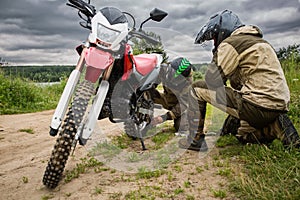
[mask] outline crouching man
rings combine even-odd
[[[299,147],[300,138],[297,132],[287,114],[290,98],[290,92],[280,63],[272,46],[262,38],[263,34],[259,28],[255,26],[245,26],[236,15],[230,11],[226,10],[211,17],[206,25],[202,27],[194,43],[200,44],[209,40],[214,40],[213,61],[209,66],[205,76],[205,81],[200,81],[193,84],[190,93],[188,113],[189,129],[189,136],[180,140],[179,145],[181,148],[199,151],[207,151],[207,146],[203,130],[206,110],[206,104],[209,103],[221,109],[226,112],[231,116],[239,119],[239,123],[236,136],[242,143],[268,143],[276,139],[280,139],[285,146],[292,146]],[[225,86],[229,79],[230,87]]]

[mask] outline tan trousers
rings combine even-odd
[[[191,97],[197,100],[198,104],[201,104],[205,105],[207,102],[232,116],[240,119],[240,123],[241,125],[238,130],[237,138],[242,142],[259,143],[266,143],[270,142],[276,138],[282,140],[284,136],[284,132],[280,128],[277,118],[281,113],[278,111],[272,111],[256,106],[244,101],[241,96],[238,92],[229,87],[224,87],[217,90],[212,90],[207,87],[205,81],[198,81],[192,85],[191,92]],[[200,105],[199,109],[204,106]]]

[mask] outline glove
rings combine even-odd
[[[170,120],[172,119],[170,114],[168,111],[166,114],[158,116],[154,118],[153,119],[151,123],[153,124],[151,125],[155,125],[165,122],[166,120]]]

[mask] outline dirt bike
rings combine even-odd
[[[43,177],[43,184],[49,188],[55,188],[61,179],[67,161],[69,156],[75,148],[77,143],[81,145],[85,145],[91,136],[98,119],[109,118],[112,123],[124,123],[125,132],[130,136],[141,139],[143,149],[146,149],[143,140],[143,135],[151,126],[151,119],[153,116],[154,104],[149,93],[159,73],[163,59],[162,54],[155,53],[147,54],[133,55],[132,48],[129,44],[130,39],[138,37],[143,39],[150,43],[156,45],[161,42],[145,33],[142,28],[144,23],[150,20],[159,22],[168,15],[167,13],[156,8],[151,11],[149,18],[142,22],[138,30],[135,27],[135,19],[132,14],[126,12],[122,12],[118,9],[113,7],[104,7],[97,12],[94,6],[90,4],[90,0],[86,1],[80,0],[69,0],[67,5],[77,9],[79,17],[84,20],[79,24],[90,31],[87,41],[76,49],[80,56],[76,67],[70,75],[53,116],[50,127],[50,136],[58,136]],[[129,27],[129,19],[133,21],[132,27]],[[99,83],[98,87],[94,86]]]

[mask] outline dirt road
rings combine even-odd
[[[42,183],[42,177],[52,149],[55,142],[55,138],[48,136],[49,124],[53,111],[46,111],[37,113],[17,115],[0,115],[0,199],[7,200],[64,199],[141,199],[141,196],[151,196],[157,199],[219,199],[217,194],[222,191],[226,192],[225,199],[233,199],[226,190],[226,179],[218,174],[218,170],[223,166],[215,166],[215,159],[212,159],[213,155],[217,155],[217,149],[213,150],[202,159],[199,159],[198,153],[188,151],[178,160],[167,168],[166,173],[156,177],[151,178],[139,179],[133,174],[120,171],[108,168],[100,172],[90,170],[67,183],[62,180],[60,184],[55,190],[50,190],[44,187]],[[75,168],[77,163],[81,163],[81,158],[87,157],[87,150],[83,147],[77,146],[74,157],[70,158],[66,166],[66,170],[71,170]],[[99,122],[104,132],[109,132],[116,127],[108,121],[103,120]],[[33,130],[33,133],[23,132],[22,129],[26,129]],[[220,159],[218,162],[223,163]]]

